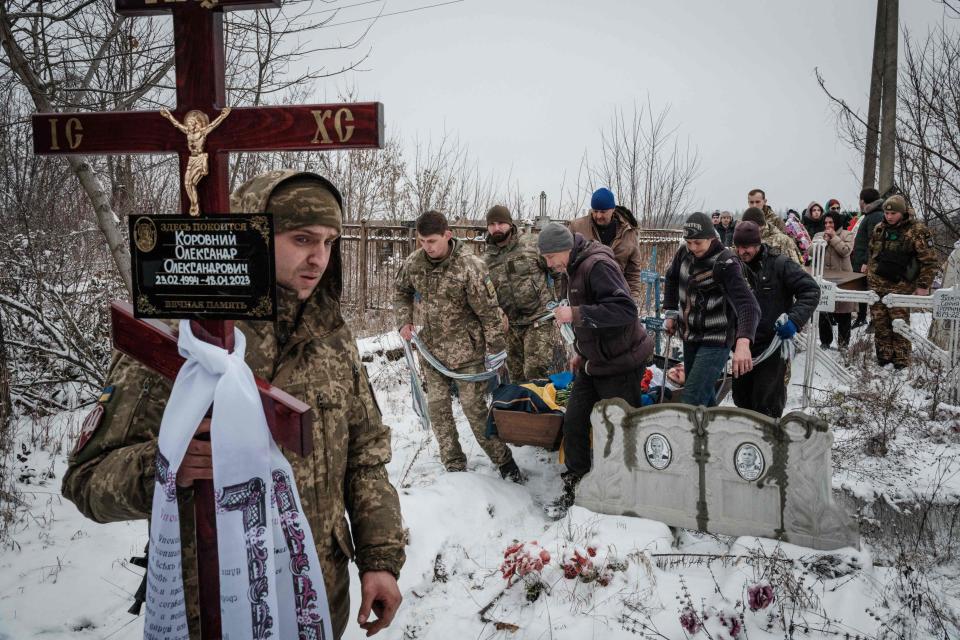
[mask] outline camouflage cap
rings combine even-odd
[[[342,198],[333,184],[318,174],[291,170],[278,170],[264,173],[244,183],[231,195],[231,211],[235,213],[253,213],[268,212],[274,215],[276,234],[305,226],[322,225],[335,228],[338,232],[342,230]]]
[[[902,195],[893,195],[885,200],[883,206],[883,211],[889,211],[898,212],[903,214],[907,214],[907,204]]]

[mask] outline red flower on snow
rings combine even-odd
[[[504,561],[500,568],[504,579],[510,582],[515,578],[521,578],[530,573],[539,573],[551,559],[549,552],[541,548],[536,541],[526,543],[515,543],[508,546],[504,553]]]
[[[767,580],[754,584],[748,587],[748,604],[751,611],[757,611],[766,608],[774,602],[775,597],[772,585]]]
[[[681,612],[679,620],[681,625],[688,634],[693,635],[697,633],[702,627],[701,621],[696,612],[691,606],[687,605]]]

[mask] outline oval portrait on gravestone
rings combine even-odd
[[[763,473],[765,469],[765,463],[763,455],[761,451],[756,445],[749,443],[743,443],[737,447],[734,458],[736,471],[741,478],[748,481],[753,481],[759,478]]]
[[[671,463],[672,457],[672,451],[668,440],[664,435],[657,433],[653,433],[646,439],[644,447],[645,455],[648,462],[652,467],[658,470],[663,470]]]
[[[138,218],[134,228],[135,230],[135,243],[138,249],[144,253],[150,253],[155,247],[157,239],[157,231],[153,221],[146,217]]]

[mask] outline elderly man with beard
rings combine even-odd
[[[571,233],[580,233],[586,240],[595,241],[613,250],[614,258],[625,278],[634,301],[638,303],[643,299],[643,287],[641,279],[642,267],[636,218],[627,207],[617,205],[613,192],[606,188],[599,188],[592,194],[590,214],[573,220],[569,226]]]
[[[505,206],[495,205],[486,214],[488,235],[484,259],[495,287],[499,305],[506,317],[508,352],[507,365],[511,380],[515,382],[546,378],[551,372],[555,348],[559,342],[558,333],[547,309],[547,304],[555,299],[553,277],[537,249],[534,237],[529,234],[520,235],[509,211]]]

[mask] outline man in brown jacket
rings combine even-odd
[[[356,561],[361,583],[360,625],[370,636],[390,624],[402,598],[395,580],[405,560],[403,528],[398,497],[385,468],[391,457],[390,430],[384,425],[354,340],[341,315],[342,266],[340,249],[341,197],[332,184],[317,174],[283,170],[267,172],[243,184],[231,198],[231,211],[238,213],[272,212],[276,229],[277,322],[236,322],[248,341],[244,359],[253,372],[312,407],[314,452],[303,458],[287,453],[320,560],[336,639],[343,634],[349,615],[349,559]],[[61,492],[86,516],[100,523],[149,518],[154,490],[158,431],[171,386],[166,380],[127,357],[116,354],[110,369],[106,388],[69,461]],[[212,479],[211,441],[194,438],[177,474],[183,562],[183,578],[190,638],[200,638],[195,526],[193,515],[193,481]],[[209,431],[209,420],[204,419],[197,432]]]
[[[573,220],[568,227],[572,234],[580,233],[586,240],[598,241],[612,250],[616,261],[628,284],[632,298],[638,303],[642,300],[641,261],[636,219],[631,211],[625,207],[616,205],[614,194],[608,188],[601,188],[592,193],[590,214]]]

